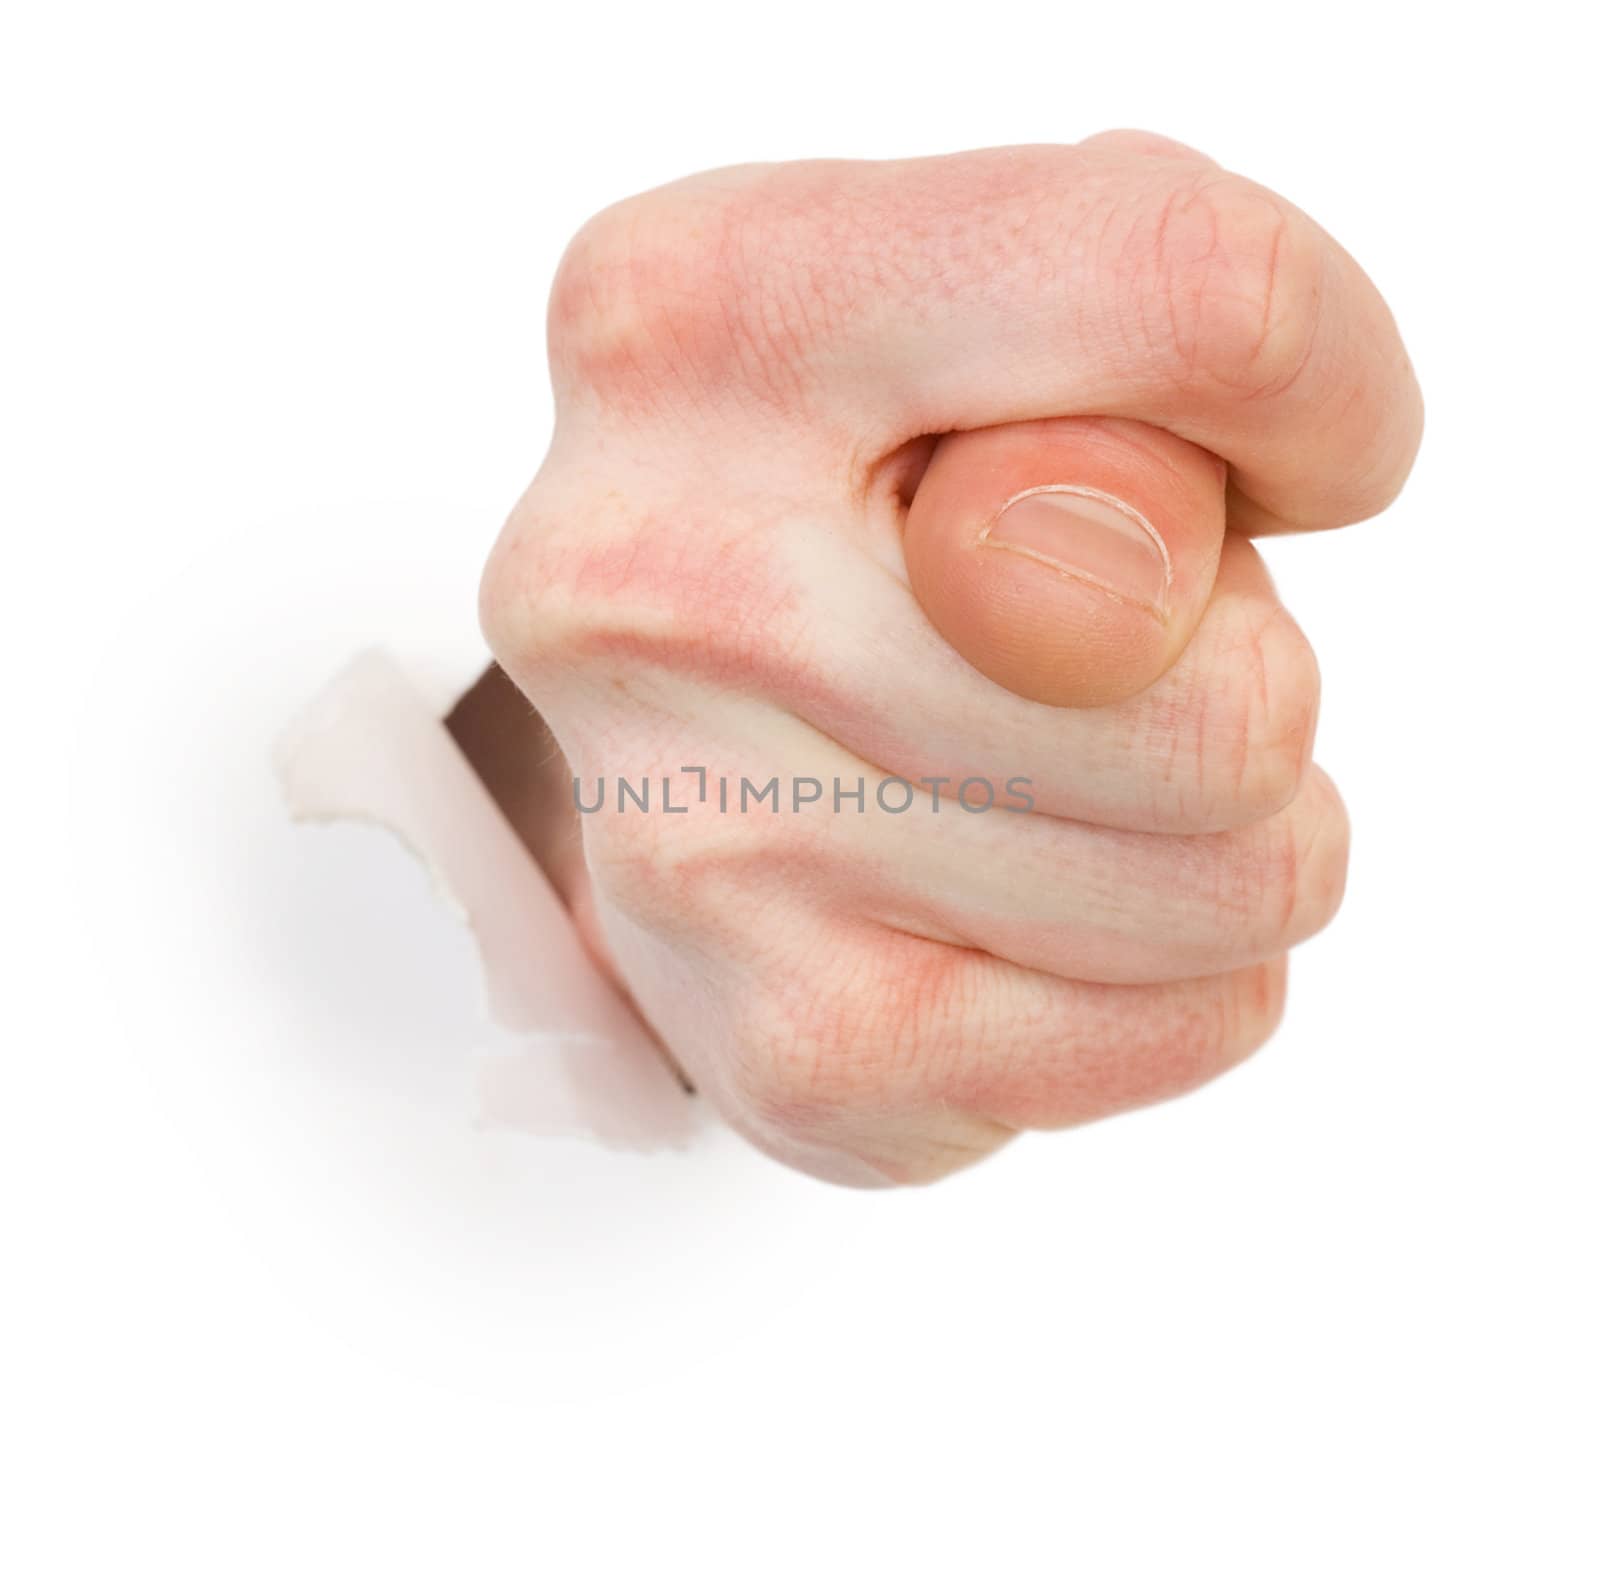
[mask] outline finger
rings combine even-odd
[[[647,930],[665,930],[700,957],[764,950],[766,934],[748,921],[804,902],[934,941],[978,950],[1069,980],[1141,984],[1213,975],[1266,960],[1313,935],[1331,920],[1343,896],[1349,841],[1347,813],[1329,778],[1314,766],[1288,808],[1249,827],[1203,835],[1142,834],[1094,827],[1032,812],[1010,784],[979,781],[920,792],[905,780],[887,780],[831,742],[776,732],[757,717],[721,719],[718,742],[700,741],[703,780],[663,759],[639,761],[630,774],[636,783],[672,784],[673,816],[642,816],[622,804],[619,788],[590,790],[596,809],[583,820],[586,859],[600,891]]]
[[[966,956],[966,1002],[980,1007],[964,1039],[964,1060],[943,1066],[932,1086],[936,1097],[959,1111],[975,1113],[1014,1129],[1055,1129],[1083,1123],[1180,1095],[1231,1069],[1266,1043],[1282,1019],[1287,983],[1287,956],[1280,955],[1241,969],[1199,979],[1129,986],[1066,982],[981,955]]]
[[[1267,189],[1199,159],[1155,158],[1111,141],[1097,145],[1016,147],[890,162],[819,161],[718,171],[630,200],[594,219],[568,251],[553,292],[549,322],[552,367],[562,410],[607,414],[635,434],[648,417],[700,442],[712,408],[753,414],[783,438],[772,465],[811,469],[813,436],[845,449],[860,480],[916,437],[1068,415],[1118,415],[1164,427],[1225,459],[1256,524],[1325,527],[1360,519],[1387,505],[1408,472],[1420,438],[1422,401],[1388,307],[1351,257],[1302,211]]]
[[[1404,481],[1420,438],[1421,404],[1412,370],[1387,306],[1352,258],[1303,212],[1263,187],[1199,161],[1161,160],[1102,148],[1002,150],[965,156],[960,171],[918,160],[896,170],[893,185],[872,188],[888,244],[903,236],[927,261],[900,298],[903,334],[887,327],[879,341],[882,393],[904,391],[908,430],[937,432],[1016,419],[1086,412],[1134,417],[1170,429],[1229,461],[1236,492],[1273,520],[1314,528],[1360,519],[1386,506]],[[956,179],[968,206],[930,236],[897,216]],[[937,334],[915,333],[934,290],[946,299]],[[969,244],[975,214],[996,243],[987,255]],[[1040,289],[1061,275],[1067,259],[1082,260],[1070,273],[1071,291]]]
[[[806,979],[734,971],[724,984],[729,1010],[712,1028],[689,1012],[671,1024],[683,1058],[706,1066],[699,1085],[739,1129],[767,1151],[843,1183],[907,1183],[937,1178],[989,1154],[1020,1129],[1053,1129],[1079,1124],[1180,1095],[1236,1066],[1269,1039],[1282,1017],[1288,967],[1283,955],[1237,971],[1192,980],[1115,987],[1063,980],[987,955],[837,918],[818,923]],[[881,990],[863,995],[849,961],[878,961]]]
[[[959,807],[947,795],[938,814],[921,798],[905,814],[885,815],[876,807],[838,842],[838,882],[847,853],[864,881],[859,902],[873,918],[929,938],[973,948],[1064,978],[1107,983],[1138,983],[1206,976],[1260,962],[1305,940],[1329,923],[1343,896],[1350,830],[1342,802],[1328,777],[1313,767],[1299,796],[1284,811],[1248,828],[1197,836],[1131,834],[1003,809],[1011,803],[997,795],[993,810],[973,811],[987,796],[970,790]]]
[[[1160,430],[1125,421],[1079,418],[1019,424],[948,435],[938,443],[909,508],[903,541],[911,587],[936,629],[975,668],[1017,695],[1052,705],[1089,706],[1120,700],[1144,689],[1168,668],[1189,640],[1211,590],[1224,533],[1224,471],[1212,456]]]

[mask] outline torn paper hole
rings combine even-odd
[[[279,744],[275,759],[292,816],[309,821],[360,820],[388,828],[427,867],[441,895],[472,931],[482,963],[491,1024],[478,1057],[476,1083],[481,1123],[547,1135],[587,1135],[609,1144],[648,1150],[685,1144],[699,1124],[699,1107],[663,1059],[635,1014],[587,955],[560,900],[447,729],[400,666],[381,650],[355,658],[296,720]]]

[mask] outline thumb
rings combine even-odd
[[[1122,700],[1152,684],[1182,652],[1209,598],[1225,531],[1225,465],[1209,453],[1160,429],[1121,419],[1062,418],[953,433],[940,439],[911,502],[905,527],[905,554],[912,590],[936,629],[975,668],[1020,696],[1056,705],[1089,706]]]

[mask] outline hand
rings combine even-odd
[[[584,863],[574,904],[668,1050],[737,1129],[778,1158],[841,1183],[926,1181],[983,1156],[1019,1129],[1064,1126],[1175,1094],[1232,1066],[1269,1036],[1283,1009],[1286,950],[1328,922],[1343,892],[1348,828],[1332,783],[1309,762],[1319,690],[1314,656],[1275,594],[1249,536],[1346,524],[1382,510],[1404,481],[1421,433],[1420,395],[1388,310],[1354,262],[1304,214],[1268,191],[1161,137],[1113,132],[1073,147],[1014,148],[891,163],[818,162],[716,170],[603,211],[572,242],[554,283],[548,328],[558,414],[550,453],[491,556],[482,616],[495,655],[549,724],[581,788]]]

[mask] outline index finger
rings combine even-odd
[[[1373,515],[1396,495],[1417,453],[1422,421],[1421,394],[1392,316],[1373,284],[1345,250],[1291,202],[1190,152],[1120,135],[1077,146],[1016,147],[887,162],[821,161],[722,170],[643,195],[600,217],[568,256],[552,307],[552,354],[559,372],[598,347],[609,370],[683,392],[686,411],[722,396],[826,420],[828,432],[847,436],[858,472],[918,436],[1068,415],[1124,416],[1160,426],[1223,457],[1231,468],[1231,525],[1255,531],[1331,527]],[[584,303],[587,325],[562,307]]]

